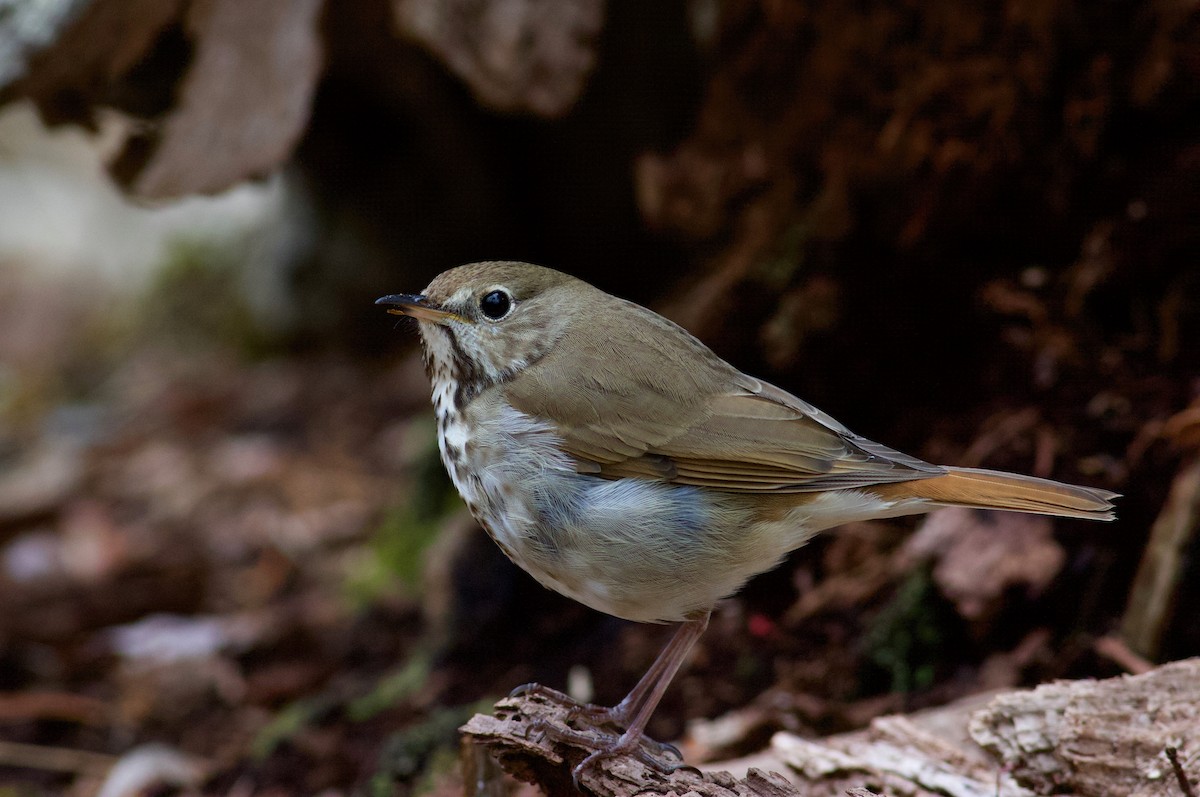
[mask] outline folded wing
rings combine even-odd
[[[622,330],[635,340],[622,343],[641,347],[643,367],[648,358],[654,367],[633,369],[613,341],[582,339],[566,349],[573,352],[570,365],[538,363],[504,390],[514,408],[553,422],[579,471],[607,478],[638,477],[740,492],[794,493],[892,483],[941,475],[945,470],[858,436],[826,414],[789,393],[740,373],[688,336],[686,342],[698,356],[688,359],[686,366],[662,344],[662,338],[687,334],[655,315],[648,329]]]

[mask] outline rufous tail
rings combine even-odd
[[[948,467],[946,475],[879,486],[875,489],[882,497],[895,499],[914,498],[924,499],[936,505],[994,509],[1105,521],[1114,520],[1113,501],[1119,494],[1101,489],[1071,485],[1037,477],[981,469]]]

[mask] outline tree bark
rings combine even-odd
[[[1023,690],[969,698],[947,706],[910,715],[877,718],[866,730],[810,741],[788,733],[776,734],[769,748],[752,757],[663,774],[628,756],[606,760],[581,776],[580,787],[602,797],[681,794],[721,797],[732,795],[840,795],[856,789],[918,797],[1026,797],[1067,792],[1080,795],[1187,795],[1200,776],[1200,658],[1165,665],[1145,674],[1102,680],[1063,681]],[[590,751],[550,739],[540,727],[566,727],[567,709],[534,696],[500,700],[493,716],[477,715],[462,729],[469,742],[487,749],[507,772],[552,796],[572,794],[571,769]],[[1174,749],[1175,768],[1167,748]]]

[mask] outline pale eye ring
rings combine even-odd
[[[508,292],[502,289],[494,289],[485,294],[480,300],[479,304],[480,310],[485,317],[494,321],[501,320],[510,313],[513,305],[512,299]]]

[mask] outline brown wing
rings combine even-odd
[[[556,347],[556,352],[571,351],[570,362],[554,353],[503,388],[514,408],[548,420],[556,426],[580,471],[609,478],[642,477],[731,491],[793,493],[922,479],[945,473],[943,469],[862,438],[816,408],[782,390],[741,374],[681,329],[632,304],[640,312],[616,331],[617,340],[577,332],[569,345]]]
[[[854,487],[924,478],[943,473],[943,469],[862,438],[810,405],[777,388],[743,376],[738,391],[713,396],[708,403],[708,415],[678,437],[650,449],[647,454],[664,456],[675,465],[675,481],[738,491],[799,492]]]

